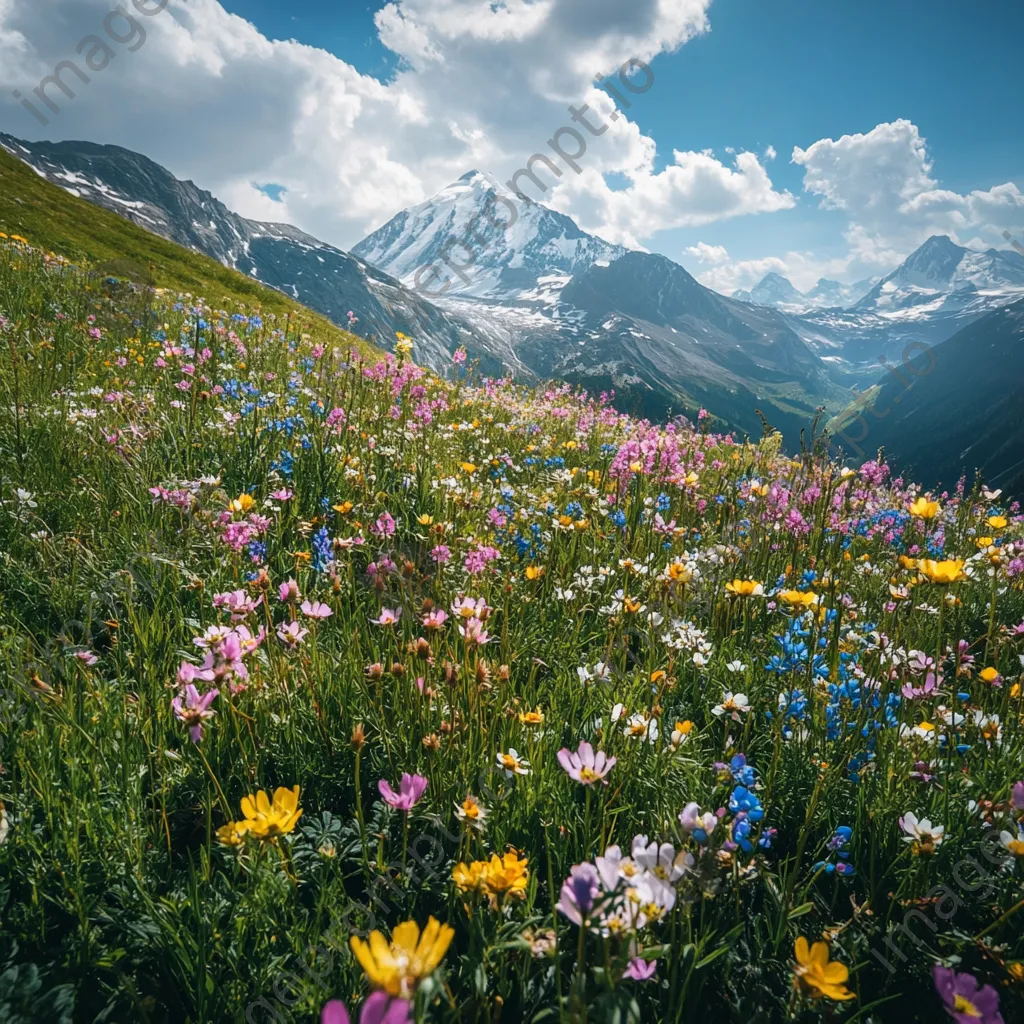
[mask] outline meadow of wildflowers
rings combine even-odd
[[[457,352],[450,380],[438,380],[411,362],[408,338],[380,360],[336,348],[275,316],[164,291],[145,304],[128,284],[96,283],[66,262],[10,238],[0,248],[0,1019],[12,1021],[724,1021],[1019,1021],[1024,1019],[1024,780],[1021,679],[1024,650],[1024,520],[1015,503],[970,481],[950,494],[925,494],[878,459],[844,468],[817,450],[787,457],[775,435],[753,445],[682,421],[657,425],[619,414],[606,397],[476,378]]]

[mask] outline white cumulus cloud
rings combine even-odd
[[[924,138],[915,124],[904,119],[876,125],[870,132],[818,140],[806,149],[794,147],[792,161],[804,168],[804,190],[818,197],[821,207],[843,211],[847,219],[845,233],[852,257],[864,266],[890,267],[933,234],[947,234],[962,244],[973,239],[988,244],[1002,244],[1001,232],[1024,224],[1024,196],[1012,181],[963,195],[939,186]]]
[[[515,0],[393,0],[376,13],[379,39],[400,57],[399,69],[383,83],[319,48],[268,37],[242,17],[228,13],[217,0],[169,0],[164,10],[147,18],[139,10],[159,8],[163,0],[121,0],[121,6],[145,31],[145,41],[132,49],[110,41],[115,56],[84,85],[71,72],[63,75],[76,98],[48,89],[61,109],[42,127],[11,93],[16,88],[27,97],[61,60],[83,61],[75,46],[88,34],[102,34],[112,0],[0,0],[0,95],[0,124],[12,134],[33,139],[81,139],[133,148],[208,189],[247,216],[285,220],[338,245],[350,246],[404,207],[421,201],[474,167],[508,178],[535,152],[548,152],[553,137],[571,155],[580,145],[563,127],[573,126],[585,142],[578,176],[560,160],[563,174],[541,198],[580,219],[590,230],[633,244],[663,228],[785,208],[794,198],[774,189],[758,157],[743,152],[726,164],[707,153],[676,153],[670,166],[655,174],[656,144],[631,118],[659,85],[634,64],[631,91],[618,81],[619,67],[632,58],[651,63],[709,28],[706,0]],[[596,74],[606,75],[633,106],[618,113],[611,97],[593,84]],[[594,135],[572,119],[567,107],[585,105]],[[281,185],[282,202],[273,202],[253,182]],[[609,188],[604,175],[624,175],[626,190]]]

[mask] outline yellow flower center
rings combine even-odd
[[[583,767],[580,772],[581,781],[590,782],[596,781],[600,776],[593,770],[587,767]]]
[[[982,1015],[981,1011],[970,1001],[961,995],[957,994],[954,1000],[954,1009],[959,1013],[980,1019]]]

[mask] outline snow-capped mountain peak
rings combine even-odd
[[[1024,290],[1024,258],[1012,250],[973,250],[958,245],[947,236],[931,236],[897,268],[883,279],[856,305],[855,309],[892,315],[925,309],[959,307],[973,302],[979,294],[1008,292],[1012,295]]]
[[[419,205],[403,211],[355,246],[352,253],[403,281],[434,296],[455,295],[470,297],[513,296],[538,289],[539,280],[556,275],[569,275],[600,260],[612,261],[627,250],[582,231],[570,218],[523,196],[515,195],[491,175],[473,169]]]
[[[740,290],[733,293],[732,297],[757,304],[779,308],[801,304],[804,297],[792,284],[788,279],[775,272],[769,272],[751,290]]]

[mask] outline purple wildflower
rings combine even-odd
[[[978,986],[977,978],[968,973],[959,973],[936,964],[933,969],[933,976],[937,992],[943,1000],[947,1014],[959,1024],[1005,1024],[999,1010],[999,995],[991,985]]]
[[[423,776],[404,773],[401,778],[398,794],[396,794],[387,780],[379,780],[378,788],[385,802],[394,808],[407,812],[411,810],[420,800],[428,785],[428,780]]]

